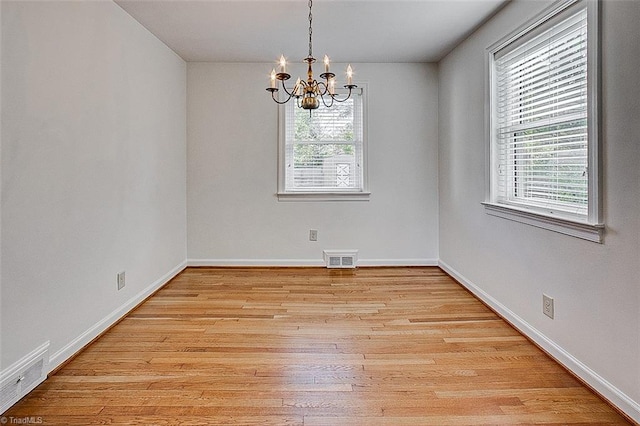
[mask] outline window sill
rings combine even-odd
[[[512,207],[505,205],[486,202],[482,203],[487,214],[545,229],[579,238],[598,243],[603,243],[604,224],[592,224],[570,220],[564,218],[546,215]]]
[[[369,201],[371,192],[279,192],[277,195],[279,201]]]

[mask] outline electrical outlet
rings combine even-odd
[[[543,295],[543,313],[547,316],[552,319],[554,318],[554,299],[551,297],[544,294]]]
[[[318,231],[313,229],[309,231],[309,241],[317,241],[318,233]]]
[[[118,290],[120,290],[125,287],[125,273],[124,271],[117,274],[117,286]]]

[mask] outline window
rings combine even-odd
[[[332,108],[326,108],[323,104],[317,109],[311,112],[297,107],[294,101],[280,107],[280,154],[279,199],[294,199],[343,200],[366,199],[369,194],[366,187],[364,105],[362,89],[355,89],[347,101],[333,104]]]
[[[603,228],[600,221],[597,86],[598,71],[597,54],[597,2],[590,0],[566,0],[559,2],[521,30],[490,48],[488,57],[490,81],[489,145],[488,199],[485,204],[488,213],[594,241],[601,242]]]

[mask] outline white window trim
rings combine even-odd
[[[603,242],[604,229],[602,207],[602,164],[600,128],[601,112],[599,105],[600,91],[600,49],[599,12],[600,6],[598,0],[560,0],[514,31],[488,48],[486,56],[487,83],[485,92],[486,106],[485,110],[486,140],[485,202],[482,203],[487,214],[599,243]],[[588,27],[587,65],[588,69],[587,83],[588,87],[588,138],[589,166],[588,183],[588,196],[589,200],[587,220],[575,219],[557,216],[552,211],[536,210],[528,207],[524,208],[497,202],[493,196],[497,192],[495,187],[497,180],[492,175],[497,168],[494,158],[494,119],[495,115],[493,98],[495,79],[493,68],[494,54],[518,39],[526,36],[557,15],[569,9],[586,6]]]
[[[355,90],[361,90],[363,114],[362,118],[363,128],[362,157],[362,190],[347,190],[341,191],[333,189],[325,191],[285,191],[285,167],[286,163],[285,156],[286,131],[285,126],[285,111],[286,105],[279,105],[278,118],[279,122],[278,131],[278,187],[277,196],[279,201],[369,201],[371,193],[368,184],[368,146],[368,124],[367,83],[358,83],[359,87]]]

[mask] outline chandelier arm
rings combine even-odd
[[[295,96],[296,89],[295,84],[290,93],[286,86],[283,80],[282,84],[282,87],[287,95],[289,96],[288,100],[289,99],[294,96]],[[304,86],[304,82],[301,81],[302,84],[303,82],[303,88]]]
[[[335,100],[333,96],[329,94],[329,98],[332,100],[328,103],[326,102],[325,97],[324,95],[320,95],[322,102],[326,108],[330,108],[333,106],[334,100]]]
[[[349,90],[349,91],[346,97],[347,98],[341,99],[337,98],[337,96],[335,95],[330,95],[334,101],[341,103],[347,101],[351,96],[352,92],[352,88],[357,86],[353,85],[355,86],[351,87],[344,86]]]
[[[295,91],[295,86],[290,93],[288,89],[287,89],[285,84],[286,83],[282,82],[282,87],[284,91],[289,97],[288,99],[290,99],[293,95]]]
[[[283,101],[279,101],[275,96],[276,90],[272,90],[274,91],[271,91],[273,101],[277,102],[276,103],[281,105],[286,103],[291,99],[292,95],[290,93],[287,99]]]
[[[323,96],[327,94],[331,95],[328,91],[328,86],[325,82],[319,81],[321,82],[316,82],[316,86],[318,87],[318,95]]]
[[[335,96],[337,95],[332,95],[331,97],[335,102],[342,103],[350,99],[350,93],[346,98],[342,99],[339,99]]]

